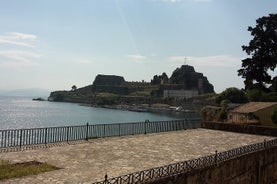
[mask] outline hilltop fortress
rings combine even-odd
[[[67,91],[55,91],[50,94],[49,100],[54,101],[62,101],[94,104],[101,105],[124,104],[140,104],[163,103],[171,104],[177,101],[187,100],[198,95],[210,93],[214,93],[214,87],[202,73],[195,72],[194,67],[187,65],[182,65],[181,67],[174,70],[170,78],[164,73],[161,75],[155,75],[151,81],[152,82],[131,82],[125,81],[124,77],[113,75],[98,74],[92,84],[75,90]]]

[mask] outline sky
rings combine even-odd
[[[192,65],[197,72],[203,73],[214,86],[216,92],[220,92],[229,87],[244,88],[243,79],[237,75],[237,71],[241,66],[241,60],[248,56],[241,49],[241,45],[247,45],[252,37],[247,30],[248,26],[255,26],[257,18],[277,12],[277,0],[271,0],[133,0],[30,0],[26,1],[18,0],[0,0],[0,90],[7,90],[33,88],[40,88],[52,91],[59,90],[70,90],[73,85],[81,87],[92,84],[97,74],[118,75],[123,76],[126,81],[150,81],[154,75],[159,75],[166,72],[169,77],[176,68],[184,64]]]

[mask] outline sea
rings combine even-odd
[[[86,106],[74,103],[57,102],[41,101],[33,101],[31,97],[14,97],[0,96],[0,130],[12,129],[35,128],[49,127],[66,126],[92,124],[126,123],[133,122],[144,122],[145,120],[154,121],[163,121],[187,118],[188,114],[182,113],[159,113],[137,112],[128,111],[94,107]]]

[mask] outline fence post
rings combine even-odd
[[[67,128],[67,140],[66,138],[68,144],[69,138],[69,125]]]
[[[186,130],[187,128],[187,122],[186,117],[183,121],[183,130]]]
[[[265,138],[264,141],[264,163],[267,163],[267,142]]]
[[[106,173],[104,179],[105,177],[104,182],[106,184],[108,183],[108,177]]]
[[[47,143],[47,128],[45,128],[45,147]]]
[[[86,128],[86,141],[88,141],[88,133],[89,123],[87,123]]]
[[[147,124],[149,121],[150,120],[145,120],[144,127],[145,132],[144,130],[145,133],[144,134],[148,133],[147,132]]]
[[[20,148],[21,150],[22,142],[22,128],[20,131]]]
[[[118,125],[119,127],[118,126],[119,132],[119,136],[121,136],[120,126],[120,122]]]
[[[132,122],[131,127],[131,133],[132,131],[131,135],[134,135],[134,124]]]
[[[217,167],[218,165],[218,153],[216,149],[215,154],[215,163]]]

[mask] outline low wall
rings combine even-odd
[[[277,128],[273,127],[269,127],[253,125],[237,124],[228,123],[216,122],[202,122],[202,128],[212,129],[219,130],[234,132],[244,133],[251,134],[262,135],[273,136],[277,137]]]
[[[238,184],[236,183],[251,184],[270,184],[277,183],[277,148],[276,146],[264,150],[248,154],[232,159],[225,161],[213,166],[202,169],[195,170],[189,173],[182,174],[154,182],[149,182],[152,184],[200,184],[205,183],[209,184],[211,183],[215,184],[219,183]]]
[[[92,184],[129,184],[133,183],[156,184],[194,184],[211,183],[215,184],[220,183],[220,184],[225,183],[231,184],[242,183],[244,184],[277,183],[277,139],[272,140],[266,141],[236,148],[222,152],[215,152],[215,154],[175,163],[163,166],[141,171],[108,179],[107,175],[105,176],[105,180]]]

